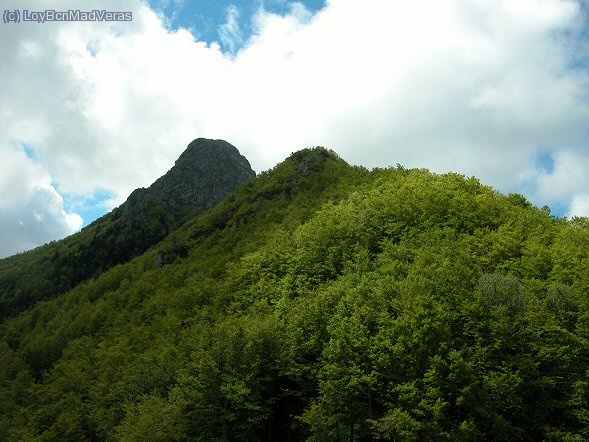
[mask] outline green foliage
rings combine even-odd
[[[520,195],[503,196],[473,179],[454,174],[436,175],[424,170],[353,168],[327,149],[315,148],[295,153],[284,162],[243,185],[216,207],[191,219],[146,253],[79,285],[51,301],[38,302],[0,325],[0,440],[408,440],[589,440],[589,221],[554,219],[547,210],[536,209]],[[12,278],[11,293],[44,289],[35,272],[28,287]],[[157,268],[158,253],[182,249],[182,253]],[[58,247],[42,253],[63,253]]]
[[[169,213],[161,200],[151,200],[136,208],[135,216],[122,216],[118,208],[86,228],[80,233],[25,253],[0,260],[0,320],[14,315],[40,301],[50,299],[69,290],[88,279],[95,278],[118,264],[124,263],[141,254],[164,239],[168,233],[186,219],[177,213]]]

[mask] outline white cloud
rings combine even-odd
[[[16,143],[10,143],[13,147],[0,146],[3,160],[2,165],[3,172],[0,176],[0,231],[2,235],[0,246],[0,258],[34,247],[52,240],[76,232],[81,226],[82,220],[78,215],[66,212],[63,206],[63,199],[51,184],[49,175],[20,149]]]
[[[293,151],[315,144],[333,148],[350,162],[370,166],[395,164],[475,175],[504,191],[516,191],[524,184],[532,186],[529,195],[537,204],[561,204],[571,211],[582,210],[587,181],[584,174],[589,144],[589,75],[579,55],[587,42],[578,38],[587,27],[580,2],[566,0],[476,1],[332,0],[314,16],[300,4],[290,3],[290,13],[282,17],[261,9],[253,19],[254,36],[243,43],[237,8],[228,8],[226,23],[219,28],[222,43],[230,50],[225,54],[219,45],[199,42],[187,30],[169,31],[156,13],[137,0],[85,2],[84,8],[133,11],[133,22],[104,24],[75,23],[15,24],[1,25],[0,108],[1,153],[11,150],[10,140],[18,140],[36,148],[37,160],[18,181],[5,162],[0,163],[0,180],[18,183],[18,189],[37,189],[33,184],[41,175],[47,201],[52,200],[52,182],[69,195],[87,195],[100,188],[113,193],[120,204],[135,187],[146,186],[165,172],[193,137],[226,138],[244,153],[257,171],[267,169]],[[19,199],[22,209],[45,215],[39,224],[49,223],[49,211],[41,210],[34,191],[26,191]],[[536,168],[537,153],[550,149],[556,161],[552,172]],[[28,1],[28,9],[71,8],[71,2]],[[4,233],[18,228],[19,215],[3,211],[0,217]],[[56,237],[72,230],[73,221],[62,213],[52,231]],[[15,199],[15,193],[0,186],[0,205]],[[23,8],[20,2],[14,1],[6,8]]]
[[[572,217],[576,216],[589,217],[589,193],[582,193],[574,195],[570,211],[569,216]]]
[[[535,182],[534,198],[543,200],[548,204],[559,204],[568,208],[567,216],[589,216],[588,204],[589,198],[587,191],[589,187],[589,153],[589,142],[584,150],[581,146],[578,150],[562,150],[554,154],[554,163],[553,170],[549,171],[537,170],[535,174],[531,179]]]

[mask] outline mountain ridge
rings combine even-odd
[[[191,142],[175,162],[174,166],[147,188],[140,188],[133,191],[124,203],[92,223],[80,232],[64,239],[0,261],[0,320],[40,300],[48,299],[73,287],[84,280],[96,276],[115,265],[126,262],[159,242],[172,230],[199,211],[208,210],[241,184],[256,176],[248,161],[236,148],[226,141],[198,138]],[[35,275],[45,274],[41,281],[30,281],[26,273],[32,271],[10,264],[22,260],[25,255],[29,257],[37,255],[38,259],[24,258],[34,262],[33,266]],[[9,273],[7,267],[13,267]]]

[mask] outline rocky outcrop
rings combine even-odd
[[[120,262],[142,253],[161,240],[171,231],[199,211],[213,207],[241,184],[256,176],[247,159],[233,146],[226,141],[198,138],[189,144],[170,170],[147,188],[136,189],[123,204],[106,217],[110,218],[109,230],[98,233],[95,244],[107,242],[99,238],[105,234],[108,238],[114,233],[116,237],[125,239],[109,256],[118,257],[116,261]]]
[[[161,200],[165,205],[167,211],[175,212],[188,205],[204,209],[212,208],[239,185],[256,176],[248,161],[234,146],[223,140],[214,140],[199,138],[191,142],[168,172],[157,180],[148,189],[142,188],[135,190],[121,207],[123,213],[133,212],[138,207],[151,200]]]

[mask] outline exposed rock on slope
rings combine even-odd
[[[198,138],[189,144],[170,170],[147,188],[135,189],[125,203],[112,212],[112,218],[115,222],[115,232],[128,238],[123,248],[121,262],[141,253],[164,238],[169,232],[199,211],[213,207],[242,183],[254,177],[255,173],[251,168],[248,161],[236,148],[226,141]],[[98,234],[94,239],[100,239]]]
[[[214,140],[199,138],[191,142],[168,172],[157,180],[147,189],[141,188],[134,191],[120,209],[125,213],[134,211],[137,205],[143,204],[149,200],[161,200],[169,210],[176,211],[187,205],[203,208],[211,208],[242,183],[255,176],[255,172],[251,168],[248,161],[234,146],[223,140]]]

